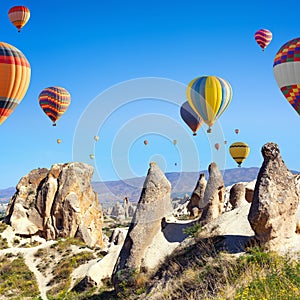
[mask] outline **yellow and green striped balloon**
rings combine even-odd
[[[231,155],[234,160],[238,163],[238,167],[241,167],[242,162],[247,158],[250,152],[250,148],[247,143],[241,142],[236,142],[232,144],[231,144],[229,148],[230,155]]]
[[[213,76],[204,76],[193,79],[189,84],[186,92],[187,96],[188,102],[193,110],[198,114],[209,127],[208,132],[211,132],[211,127],[215,122],[222,114],[226,110],[232,99],[232,89],[230,84],[225,80],[219,77]]]

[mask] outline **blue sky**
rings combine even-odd
[[[299,126],[299,117],[280,92],[273,74],[273,61],[276,53],[283,44],[289,40],[300,36],[299,21],[300,1],[292,0],[285,7],[271,1],[250,1],[246,4],[240,1],[115,1],[108,2],[96,1],[37,1],[7,1],[0,4],[0,28],[1,40],[15,46],[23,52],[31,64],[32,74],[30,86],[23,100],[10,117],[0,126],[1,144],[0,163],[1,167],[0,188],[15,186],[21,177],[34,168],[50,166],[55,163],[73,161],[74,136],[82,115],[89,105],[99,94],[125,81],[146,77],[164,78],[186,85],[195,77],[206,75],[217,75],[229,81],[233,89],[233,98],[228,110],[219,118],[219,125],[227,142],[246,141],[252,149],[248,158],[244,163],[245,167],[260,166],[262,162],[260,150],[264,142],[273,141],[279,144],[283,158],[290,169],[300,170],[300,162],[297,158],[300,142],[298,138]],[[206,168],[218,153],[210,146],[205,124],[195,139],[180,117],[178,105],[147,97],[115,109],[98,131],[100,139],[94,146],[95,160],[91,161],[87,154],[81,160],[93,164],[104,181],[146,175],[149,160],[157,160],[165,171],[195,171]],[[64,87],[71,93],[72,101],[68,110],[58,122],[58,127],[54,127],[38,105],[38,95],[43,88],[56,85]],[[31,12],[31,18],[20,34],[10,22],[7,13],[10,7],[21,4],[27,6]],[[148,131],[134,136],[128,129],[140,127],[133,122],[159,123],[157,116],[170,119],[179,129]],[[254,32],[265,27],[273,32],[273,40],[263,53],[254,40]],[[226,150],[226,168],[234,168],[236,165]],[[86,132],[92,142],[96,132]],[[149,146],[144,146],[143,139],[149,139]],[[127,172],[121,165],[128,165],[131,172]],[[234,132],[235,127],[241,130],[237,137]],[[178,139],[178,147],[172,144],[173,139]],[[197,153],[198,157],[196,163],[191,160]],[[56,143],[57,138],[63,139],[61,145]]]

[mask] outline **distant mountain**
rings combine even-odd
[[[145,177],[139,177],[137,178],[127,179],[123,181],[92,182],[92,185],[99,195],[100,204],[108,205],[112,202],[121,201],[126,197],[127,197],[134,202],[138,201],[140,196]],[[192,192],[197,182],[200,173],[205,173],[206,178],[208,178],[208,172],[205,170],[198,172],[178,172],[166,173],[166,176],[171,183],[172,187],[172,196],[175,197],[183,196],[184,194]],[[254,167],[252,168],[241,168],[229,169],[222,171],[226,187],[240,181],[248,182],[257,178],[259,168]]]
[[[8,202],[11,197],[15,192],[16,191],[15,187],[11,187],[4,189],[0,190],[0,202]]]
[[[99,194],[99,199],[100,203],[106,206],[116,202],[117,201],[122,201],[126,196],[130,201],[137,202],[140,196],[145,177],[138,177],[129,179],[116,181],[92,182],[93,189]],[[206,178],[208,178],[208,172],[206,170],[198,172],[178,172],[166,173],[166,176],[171,183],[172,187],[172,197],[179,197],[192,192],[198,179],[200,173],[205,173]],[[228,186],[238,182],[248,182],[256,179],[259,171],[258,167],[254,167],[250,168],[240,168],[228,169],[222,172],[224,179],[225,185]],[[14,193],[16,189],[12,187],[6,189],[0,190],[0,202],[7,202]],[[294,171],[290,171],[295,174],[300,172]]]

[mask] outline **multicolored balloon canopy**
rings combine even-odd
[[[246,143],[242,142],[236,142],[232,144],[231,144],[229,148],[230,155],[231,155],[234,160],[238,163],[238,167],[241,167],[242,162],[247,158],[250,152],[250,148]]]
[[[297,112],[300,116],[300,38],[296,38],[286,43],[280,48],[275,57],[273,67],[274,75],[278,85],[283,94],[288,101]]]
[[[9,9],[8,16],[11,22],[18,30],[19,33],[21,29],[21,28],[25,26],[25,25],[28,21],[30,17],[30,10],[25,6],[15,6]]]
[[[45,113],[51,120],[53,122],[53,126],[56,126],[56,121],[61,118],[61,116],[65,113],[69,106],[71,101],[71,98],[69,93],[65,88],[54,86],[56,87],[50,87],[46,88],[40,93],[39,98],[39,103],[42,109]]]
[[[255,33],[254,37],[257,43],[262,49],[264,52],[264,49],[268,46],[272,39],[272,32],[267,29],[260,29]]]
[[[183,120],[189,127],[192,130],[193,134],[193,135],[197,135],[197,132],[201,126],[203,122],[202,120],[191,107],[188,102],[184,102],[181,107],[180,109],[180,113],[181,117]]]
[[[213,76],[204,76],[193,79],[189,84],[186,92],[188,100],[188,102],[193,110],[198,114],[209,127],[207,132],[211,132],[211,128],[215,122],[223,113],[229,105],[232,99],[232,89],[230,84],[225,80],[219,77]]]
[[[30,65],[23,53],[19,50],[13,46],[3,42],[0,42],[0,125],[4,122],[22,100],[26,94],[30,81],[31,74],[31,70]]]

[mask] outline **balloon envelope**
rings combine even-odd
[[[61,139],[57,139],[57,143],[59,144],[63,141]]]
[[[243,161],[248,157],[250,150],[249,146],[246,143],[242,142],[234,142],[236,143],[231,144],[229,148],[230,155],[231,155],[233,159],[237,162],[239,167],[240,167]]]
[[[201,119],[194,111],[191,107],[188,102],[184,102],[181,107],[180,109],[180,113],[181,117],[185,123],[186,123],[189,127],[193,132],[195,136],[202,124],[202,120]]]
[[[99,140],[99,136],[94,136],[94,140],[97,141]]]
[[[94,159],[95,157],[95,155],[93,154],[91,154],[89,155],[90,159]]]
[[[239,133],[239,129],[235,129],[235,133],[238,134]]]
[[[275,57],[273,67],[274,75],[278,85],[283,94],[288,101],[297,112],[300,116],[300,38],[296,38],[286,43],[280,48]]]
[[[144,145],[148,145],[148,140],[144,140]]]
[[[216,150],[219,150],[220,149],[220,145],[221,144],[217,143],[215,145]]]
[[[21,28],[25,26],[25,25],[28,21],[30,17],[30,13],[29,9],[25,6],[15,6],[9,9],[8,16],[11,22],[18,30],[20,33]]]
[[[173,144],[176,145],[177,144],[177,140],[173,140]]]
[[[219,77],[213,76],[204,76],[193,79],[189,84],[186,92],[187,94],[188,102],[192,108],[203,120],[210,128],[215,122],[223,113],[226,110],[232,99],[232,89],[230,84],[225,80]],[[210,132],[211,128],[207,131]]]
[[[45,113],[51,120],[52,121],[54,126],[56,125],[56,121],[61,118],[61,117],[69,107],[71,100],[71,98],[69,92],[65,89],[64,88],[55,86],[56,87],[50,87],[46,88],[40,93],[39,98],[39,103],[42,109]]]
[[[263,50],[268,46],[272,39],[272,32],[267,29],[260,29],[255,33],[254,37],[257,43]]]
[[[30,65],[23,53],[19,50],[13,46],[3,42],[0,42],[0,125],[4,122],[22,100],[26,93],[30,82],[31,70]]]

